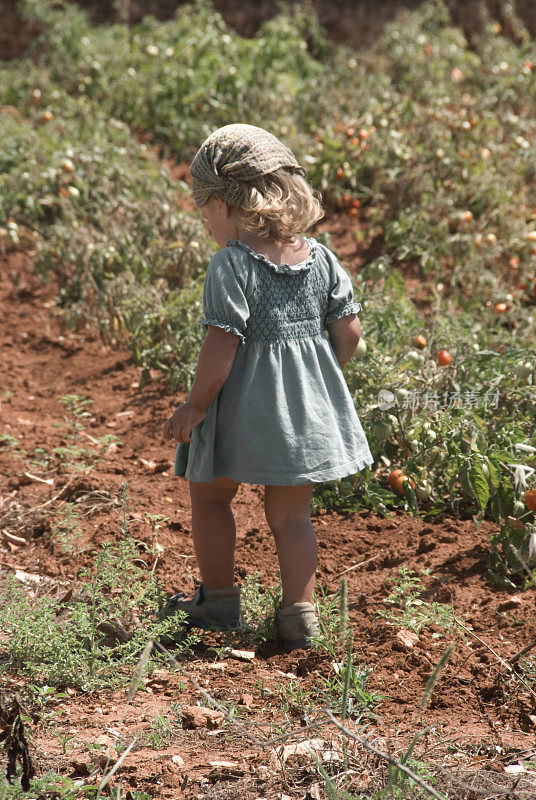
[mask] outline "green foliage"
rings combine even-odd
[[[0,799],[5,800],[44,800],[44,798],[54,798],[58,800],[96,800],[103,795],[98,792],[98,787],[93,783],[61,775],[49,769],[46,773],[31,781],[30,788],[27,792],[21,788],[19,778],[9,784],[0,771]],[[131,800],[153,800],[153,798],[144,792],[137,790],[128,790]],[[117,792],[122,793],[122,787],[118,787]]]
[[[528,523],[526,525],[509,516],[506,522],[499,527],[499,531],[491,536],[491,546],[489,562],[489,567],[485,574],[489,582],[494,586],[501,589],[525,589],[536,585],[536,525]]]
[[[71,686],[87,691],[119,685],[125,681],[131,665],[136,664],[140,652],[148,638],[155,638],[169,631],[176,620],[160,622],[155,620],[154,611],[163,600],[161,588],[152,574],[139,565],[139,552],[136,542],[127,537],[116,543],[104,543],[91,572],[85,569],[80,573],[81,585],[79,594],[67,603],[47,595],[31,600],[13,578],[1,591],[0,615],[1,627],[6,640],[4,647],[11,660],[2,663],[2,669],[16,669],[36,682],[58,687]],[[192,635],[181,641],[181,652],[187,651],[198,638]]]
[[[20,442],[17,438],[9,434],[5,433],[0,433],[0,449],[11,450],[19,446]]]
[[[260,573],[256,572],[246,576],[243,582],[241,592],[241,603],[242,625],[238,632],[240,644],[246,647],[255,648],[277,638],[276,625],[276,613],[281,594],[281,587],[280,582],[276,587],[262,588],[260,581]]]
[[[320,675],[319,684],[314,694],[316,702],[321,702],[327,705],[340,715],[343,721],[349,715],[356,717],[369,712],[382,698],[380,693],[369,690],[367,686],[373,670],[365,665],[359,665],[353,651],[352,631],[348,617],[347,580],[343,577],[339,592],[335,595],[321,594],[317,599],[318,616],[320,633],[316,640],[315,645],[319,652],[328,653],[332,660],[332,671],[328,676]]]
[[[154,749],[158,749],[165,748],[174,731],[174,727],[171,721],[166,715],[158,714],[151,721],[150,731],[148,735],[150,746]]]
[[[423,584],[413,571],[405,566],[400,566],[398,575],[389,578],[394,584],[393,589],[384,602],[393,607],[385,610],[381,609],[376,612],[378,616],[384,619],[387,624],[401,627],[418,633],[425,627],[433,625],[452,632],[455,628],[455,620],[453,611],[451,607],[437,602],[428,603],[422,599],[421,595],[425,588]]]
[[[60,445],[52,448],[52,454],[56,456],[62,466],[73,472],[88,473],[100,459],[101,454],[82,445],[81,440],[85,430],[84,420],[92,416],[87,407],[94,401],[79,395],[66,395],[60,398],[60,403],[65,406],[67,413],[64,417],[64,422],[55,424],[57,428],[63,428],[65,439]],[[44,468],[48,467],[50,460],[45,452],[38,447],[34,452],[37,457],[32,460]],[[88,437],[96,444],[100,444],[103,448],[113,441],[120,441],[115,437],[107,435],[96,441],[93,437]],[[63,529],[72,527],[74,533],[74,527],[68,522]],[[59,539],[62,535],[58,530]]]
[[[52,526],[53,536],[53,540],[58,546],[61,552],[68,554],[76,553],[80,548],[80,541],[83,535],[83,527],[79,524],[81,521],[81,516],[79,510],[73,502],[66,502],[61,515],[58,516]]]

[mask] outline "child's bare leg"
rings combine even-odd
[[[317,545],[316,534],[311,521],[310,509],[314,483],[296,486],[266,486],[264,503],[266,519],[275,539],[279,562],[283,592],[281,605],[282,609],[297,602],[312,602],[317,562]]]
[[[192,533],[197,560],[203,583],[207,591],[234,585],[234,559],[236,536],[235,520],[230,505],[240,485],[229,478],[217,478],[209,483],[189,481],[191,504]]]

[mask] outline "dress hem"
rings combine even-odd
[[[321,475],[316,476],[310,473],[300,475],[278,476],[271,474],[260,474],[253,476],[249,472],[247,477],[240,477],[241,474],[231,470],[224,474],[213,474],[212,479],[206,480],[200,479],[196,480],[183,476],[188,480],[195,482],[211,482],[214,478],[225,477],[230,478],[238,483],[242,483],[258,485],[300,485],[308,483],[321,483],[345,477],[352,475],[361,470],[366,466],[371,466],[374,462],[373,457],[367,457],[356,461],[347,462]]]

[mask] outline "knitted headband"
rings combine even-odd
[[[241,206],[246,202],[249,196],[247,184],[260,176],[268,174],[282,167],[305,176],[305,169],[299,165],[290,149],[269,132],[261,128],[246,124],[230,124],[215,130],[203,143],[194,158],[190,167],[190,172],[195,203],[199,207],[203,205],[214,195],[230,205]]]

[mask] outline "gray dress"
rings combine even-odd
[[[228,240],[227,245],[213,256],[207,269],[203,294],[204,325],[214,325],[241,337],[229,376],[202,421],[193,429],[189,445],[179,444],[176,452],[175,473],[195,482],[208,482],[223,475],[238,482],[267,485],[295,485],[328,481],[354,474],[374,461],[341,369],[325,330],[326,324],[361,310],[361,304],[353,302],[353,291],[350,279],[331,251],[313,238],[309,238],[310,256],[298,265],[275,264],[239,240]]]

